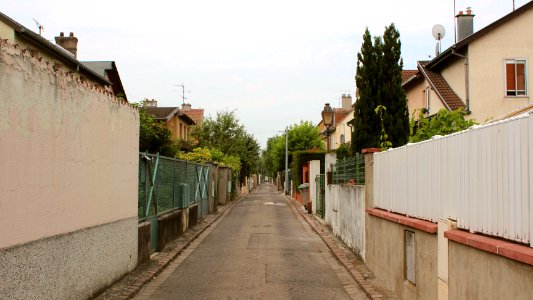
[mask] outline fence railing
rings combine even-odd
[[[365,175],[364,158],[362,154],[357,153],[354,157],[339,159],[335,162],[337,163],[331,165],[332,175],[332,183],[335,184],[350,183],[362,185],[365,183]]]
[[[207,198],[207,177],[208,167],[204,165],[146,153],[139,153],[139,160],[138,201],[138,214],[139,220],[143,220],[151,216],[158,215],[179,208],[186,208],[191,204]]]
[[[533,115],[525,115],[513,119],[490,124],[440,138],[402,147],[374,155],[374,205],[383,209],[434,222],[441,218],[456,219],[459,228],[504,238],[532,245],[533,223],[533,199],[531,195],[533,183]]]

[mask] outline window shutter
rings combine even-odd
[[[516,64],[516,80],[517,90],[522,91],[526,90],[525,89],[525,64],[522,62],[520,62]]]
[[[516,88],[515,81],[515,64],[513,63],[507,63],[506,66],[506,86],[507,91],[512,90],[513,92]]]

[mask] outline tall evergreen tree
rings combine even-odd
[[[374,111],[379,102],[379,85],[381,69],[380,67],[381,55],[380,49],[382,45],[380,38],[375,38],[373,43],[368,27],[363,37],[363,43],[360,51],[357,55],[357,69],[355,79],[358,92],[358,97],[354,106],[354,129],[352,139],[352,147],[357,152],[364,148],[374,147],[378,147],[379,141],[380,120]]]
[[[401,58],[401,48],[400,35],[393,23],[385,29],[383,37],[375,37],[373,41],[370,32],[366,29],[361,50],[358,54],[356,79],[356,84],[359,94],[354,107],[354,132],[352,138],[353,151],[360,152],[362,148],[380,147],[381,119],[375,112],[376,106],[381,105],[387,107],[383,117],[383,125],[389,141],[396,147],[406,144],[409,136],[409,117],[405,92],[401,86],[403,62]]]
[[[387,108],[383,118],[383,122],[384,128],[393,147],[401,146],[407,143],[409,138],[409,114],[405,92],[402,86],[402,77],[403,61],[401,57],[401,44],[399,31],[395,28],[394,24],[386,27],[383,37],[383,42],[382,49],[383,57],[381,65],[383,80],[380,84],[381,96],[381,104]]]

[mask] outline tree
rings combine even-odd
[[[357,65],[355,81],[359,95],[354,105],[354,129],[352,137],[352,145],[354,152],[358,152],[364,148],[376,147],[379,143],[379,130],[380,122],[378,116],[373,112],[378,104],[380,75],[381,45],[381,39],[376,37],[372,43],[372,38],[368,29],[366,29],[363,39],[361,50],[357,55]]]
[[[401,48],[400,35],[393,23],[384,30],[383,38],[375,37],[373,42],[369,31],[366,29],[361,50],[358,54],[357,69],[355,80],[360,95],[355,104],[354,117],[354,132],[352,138],[352,146],[355,152],[360,152],[362,148],[379,147],[383,129],[394,148],[407,143],[409,135],[409,117],[405,92],[401,86],[403,62],[401,58]],[[385,108],[382,115],[378,116],[375,111],[379,104]]]
[[[317,150],[324,150],[324,145],[317,127],[316,127],[309,121],[301,121],[300,123],[289,126],[288,139],[288,151],[290,152],[302,150],[316,149]],[[281,135],[277,135],[272,137],[267,140],[267,148],[262,154],[265,166],[269,174],[273,177],[276,173],[285,169],[285,142],[286,138],[284,133]]]
[[[241,181],[255,170],[259,155],[259,145],[253,136],[245,131],[244,127],[240,124],[233,111],[223,111],[218,113],[215,119],[210,117],[203,121],[201,125],[195,127],[191,135],[196,141],[196,147],[203,147],[211,149],[216,149],[229,156],[235,156],[241,158],[240,179]]]
[[[408,142],[409,136],[409,114],[406,95],[402,85],[402,77],[403,61],[401,57],[401,46],[400,35],[393,23],[386,28],[383,36],[381,68],[383,76],[379,88],[380,88],[381,102],[379,105],[383,105],[386,109],[383,115],[383,126],[392,147],[396,147],[404,145]]]
[[[436,135],[445,135],[467,129],[477,122],[474,120],[465,120],[464,117],[467,113],[461,108],[452,112],[442,108],[438,113],[429,118],[425,118],[422,111],[419,112],[418,120],[412,117],[410,123],[411,132],[410,141],[413,142],[419,142],[430,138]]]
[[[140,125],[139,130],[139,151],[143,152],[156,153],[166,156],[173,157],[179,148],[176,142],[172,140],[171,133],[164,125],[165,124],[156,121],[154,116],[144,111],[141,106],[139,110]],[[140,105],[134,104],[138,107]]]

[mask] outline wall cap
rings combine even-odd
[[[412,227],[419,230],[429,233],[437,233],[438,225],[429,221],[414,218],[390,212],[377,208],[367,208],[366,212],[370,215],[391,221],[400,224]]]
[[[379,148],[365,148],[361,150],[361,152],[362,154],[371,153],[381,152],[382,150]]]
[[[452,229],[444,232],[444,236],[450,240],[462,244],[484,251],[505,257],[517,261],[519,261],[526,264],[533,265],[533,248],[523,245],[508,241],[468,232],[456,229]]]

